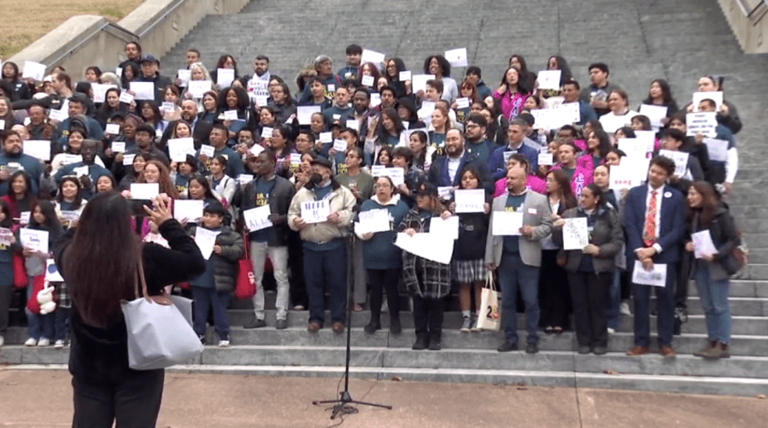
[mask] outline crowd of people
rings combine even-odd
[[[555,89],[544,89],[521,55],[513,55],[498,82],[486,85],[480,67],[468,66],[463,77],[452,74],[452,64],[442,55],[431,55],[410,70],[399,57],[361,64],[362,47],[348,45],[345,65],[335,74],[331,58],[322,54],[297,74],[295,96],[287,79],[270,73],[270,59],[261,54],[254,59],[251,74],[240,75],[235,57],[224,53],[209,70],[196,49],[186,51],[186,69],[163,74],[159,60],[131,41],[115,73],[88,66],[80,79],[57,66],[40,83],[21,78],[18,65],[4,61],[0,86],[0,127],[3,133],[0,165],[0,226],[11,234],[0,249],[0,345],[6,328],[13,284],[23,284],[28,299],[35,299],[36,280],[45,270],[49,253],[22,245],[23,228],[47,231],[51,252],[59,235],[75,226],[86,202],[98,194],[114,192],[133,200],[141,184],[153,184],[169,201],[202,200],[203,211],[198,218],[179,218],[189,236],[217,233],[205,272],[185,285],[195,301],[194,328],[203,341],[210,309],[219,346],[230,345],[227,310],[244,253],[250,259],[257,286],[249,328],[266,327],[263,277],[271,269],[276,285],[276,329],[287,329],[290,311],[309,310],[308,332],[323,329],[327,309],[334,333],[346,329],[346,305],[371,308],[366,333],[379,331],[385,304],[391,334],[401,334],[401,292],[411,296],[416,338],[413,349],[441,350],[444,312],[457,289],[463,332],[479,331],[481,289],[492,271],[501,288],[504,339],[499,352],[518,350],[517,317],[519,290],[526,321],[526,353],[538,353],[539,334],[576,333],[579,353],[604,354],[622,315],[634,314],[634,343],[629,356],[650,352],[650,290],[655,290],[660,354],[674,358],[673,336],[685,320],[688,279],[695,279],[707,319],[708,342],[697,355],[709,358],[727,357],[730,338],[728,279],[738,268],[740,239],[725,201],[739,169],[735,137],[742,127],[736,107],[722,98],[723,77],[702,76],[697,90],[705,95],[679,108],[666,80],[651,79],[647,98],[635,110],[603,62],[589,65],[589,83],[574,80],[565,58],[552,55],[544,69],[561,73]],[[396,236],[429,233],[432,222],[458,216],[458,234],[449,264],[401,250]],[[66,325],[71,303],[65,283],[55,283],[59,310],[48,314],[28,313],[29,346],[66,346]],[[573,218],[586,218],[589,241],[582,248],[565,250],[564,228]],[[485,202],[477,212],[457,212],[456,193],[472,189],[484,191]],[[137,214],[130,225],[145,241],[167,244],[151,219]],[[711,134],[687,132],[691,112],[713,113],[718,123]],[[510,234],[494,233],[494,216],[522,212],[522,225]],[[664,274],[659,288],[635,282],[635,270],[654,271],[660,265]],[[640,177],[621,187],[610,175],[640,163]],[[373,232],[358,226],[378,215],[386,215],[390,227]],[[707,230],[716,251],[700,253],[697,233]],[[269,207],[258,226],[245,219],[261,207]],[[715,158],[709,155],[710,138],[725,145]],[[687,154],[685,164],[677,166],[675,152]],[[661,117],[640,114],[665,108]],[[177,151],[183,142],[191,142],[188,152]],[[41,141],[51,146],[41,157]]]

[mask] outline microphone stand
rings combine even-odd
[[[391,410],[393,406],[353,400],[349,391],[349,374],[351,350],[351,318],[352,314],[350,302],[350,294],[351,285],[354,281],[353,269],[354,261],[354,237],[350,249],[348,256],[348,277],[346,305],[346,316],[348,326],[346,340],[346,362],[344,378],[345,382],[344,390],[340,392],[340,397],[334,400],[312,401],[313,405],[333,404],[335,405],[327,410],[333,410],[330,419],[333,420],[339,415],[343,416],[349,414],[354,414],[359,411],[351,404],[383,408]]]

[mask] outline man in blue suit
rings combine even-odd
[[[531,171],[537,171],[538,167],[538,151],[535,147],[539,145],[525,136],[525,131],[527,124],[523,119],[515,118],[509,124],[507,131],[508,144],[493,151],[488,160],[488,168],[494,183],[498,180],[506,176],[507,169],[506,164],[509,155],[516,153],[524,155],[528,160],[531,167]],[[506,157],[505,153],[510,153]]]
[[[428,180],[437,187],[449,187],[458,188],[461,178],[460,174],[466,165],[470,164],[474,165],[480,175],[480,185],[485,189],[487,194],[492,194],[494,189],[494,181],[491,180],[489,171],[486,165],[478,159],[476,154],[470,153],[465,149],[465,145],[464,136],[460,130],[455,128],[448,131],[445,138],[445,150],[446,154],[435,159],[428,172]]]
[[[645,270],[651,270],[654,264],[666,264],[666,282],[664,287],[656,287],[633,283],[635,315],[634,320],[634,347],[627,351],[627,355],[634,356],[649,353],[650,332],[649,311],[651,288],[656,288],[658,321],[659,353],[666,358],[673,358],[677,355],[672,347],[675,302],[674,298],[676,271],[676,264],[680,260],[681,246],[684,233],[684,216],[685,206],[683,194],[665,183],[674,174],[675,167],[673,160],[658,155],[650,161],[647,184],[631,189],[627,197],[625,213],[625,225],[627,236],[627,268],[634,269],[637,260]]]

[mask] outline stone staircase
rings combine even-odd
[[[238,60],[240,74],[251,73],[250,64],[257,53],[270,56],[272,72],[285,78],[293,89],[296,72],[321,52],[334,58],[334,70],[343,66],[345,45],[351,43],[401,58],[416,72],[427,55],[467,46],[471,63],[482,67],[487,85],[495,87],[511,53],[523,54],[533,72],[541,69],[550,55],[561,54],[568,60],[577,79],[586,85],[588,63],[602,61],[610,65],[612,81],[627,90],[633,107],[645,96],[652,78],[667,78],[680,105],[685,104],[701,75],[717,74],[726,76],[726,97],[738,107],[745,128],[737,135],[741,166],[734,193],[727,200],[750,247],[750,264],[741,277],[731,282],[733,321],[732,357],[726,361],[705,361],[690,355],[705,343],[706,329],[695,286],[690,285],[689,320],[674,343],[679,357],[668,362],[656,354],[630,358],[623,354],[632,344],[632,317],[624,317],[616,334],[610,336],[608,356],[577,355],[573,332],[542,337],[540,354],[499,354],[495,350],[503,337],[497,332],[459,333],[460,313],[446,313],[443,348],[440,352],[412,351],[413,323],[409,313],[401,313],[405,331],[397,336],[388,333],[385,313],[383,330],[372,336],[362,332],[370,313],[352,314],[352,375],[356,377],[453,382],[520,383],[535,385],[624,389],[750,396],[768,392],[768,238],[768,205],[761,189],[768,181],[763,165],[768,154],[765,113],[768,108],[768,56],[742,54],[715,0],[681,0],[673,2],[658,0],[479,0],[471,3],[455,0],[436,2],[394,0],[382,3],[359,0],[296,1],[254,0],[237,16],[208,16],[162,60],[165,75],[182,66],[184,50],[194,47],[201,50],[205,63],[212,67],[220,54],[231,53]],[[232,348],[207,347],[201,357],[190,364],[172,369],[180,371],[290,376],[337,377],[343,373],[345,336],[333,334],[328,325],[317,334],[306,333],[307,312],[290,312],[288,330],[278,331],[271,327],[247,331],[241,327],[251,316],[247,302],[235,302],[231,311]],[[0,349],[0,363],[58,367],[67,361],[67,349],[24,348],[25,329],[14,326],[6,338],[7,346]],[[267,322],[274,326],[274,311],[268,311]],[[274,293],[267,292],[268,305],[274,301]],[[454,77],[463,76],[463,68],[453,72]]]

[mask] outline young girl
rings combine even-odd
[[[188,198],[188,191],[189,181],[198,171],[197,163],[195,159],[192,155],[187,155],[185,161],[177,163],[173,162],[171,165],[170,177],[174,184],[177,191],[181,198]]]
[[[441,341],[445,296],[449,294],[451,283],[451,264],[443,264],[420,257],[403,250],[403,276],[406,287],[413,298],[413,313],[416,336],[416,341],[412,347],[413,350],[423,350],[428,348],[436,351],[441,349]],[[403,232],[411,236],[417,233],[425,233],[429,232],[432,217],[439,216],[445,219],[451,215],[439,201],[437,188],[430,183],[423,183],[418,189],[416,201],[417,205],[408,212],[398,228],[398,232]]]
[[[63,178],[59,185],[59,191],[56,200],[55,210],[57,217],[64,228],[72,227],[77,220],[81,215],[87,201],[83,200],[80,184],[76,177],[68,176]]]
[[[211,188],[219,195],[226,200],[227,206],[231,206],[234,195],[237,188],[237,184],[233,178],[226,175],[225,173],[227,169],[227,158],[221,155],[218,155],[212,159],[210,167],[211,175],[207,177]]]
[[[9,231],[13,228],[13,223],[8,204],[4,201],[0,200],[0,228],[2,228],[5,236],[9,238],[9,244],[5,243],[0,243],[0,348],[4,343],[4,337],[7,331],[9,316],[9,310],[13,293],[13,266],[12,262],[13,254],[11,247],[16,241],[15,236]]]
[[[484,262],[485,247],[488,230],[489,215],[491,207],[487,197],[482,212],[459,213],[459,237],[455,244],[455,248],[452,261],[453,274],[459,284],[459,303],[463,321],[461,329],[462,332],[479,331],[476,324],[478,315],[481,309],[481,290],[486,280],[488,272]],[[459,189],[481,189],[480,173],[475,166],[469,164],[463,168],[460,174]],[[475,316],[471,318],[471,290],[474,290],[475,306]],[[449,206],[449,210],[455,213],[456,206],[454,201]]]
[[[16,237],[16,242],[12,247],[17,251],[22,251],[25,258],[25,268],[29,281],[27,289],[27,299],[37,298],[33,293],[34,277],[45,274],[46,260],[51,257],[54,244],[62,233],[62,229],[55,212],[54,204],[49,201],[39,201],[31,214],[28,229],[48,232],[48,253],[43,253],[34,249],[22,246],[19,236]],[[58,347],[63,346],[66,330],[55,332],[56,314],[34,314],[27,310],[29,339],[25,342],[25,346],[38,346],[42,347],[49,346],[52,339],[59,341]],[[69,312],[60,315],[62,327]],[[65,300],[69,299],[65,291]]]

